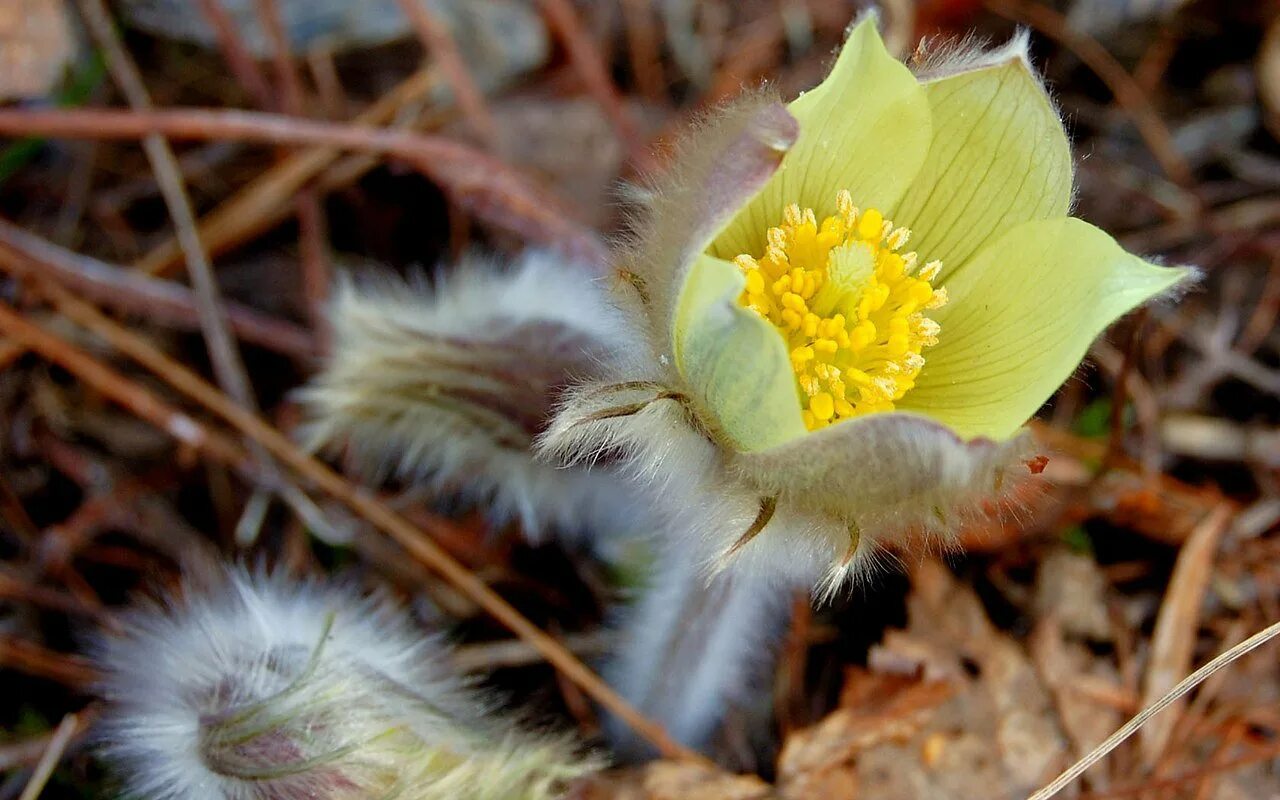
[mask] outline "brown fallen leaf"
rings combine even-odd
[[[1043,680],[1052,693],[1058,715],[1064,730],[1071,742],[1073,758],[1082,757],[1106,738],[1124,722],[1124,715],[1113,705],[1106,705],[1098,699],[1096,689],[1100,685],[1117,695],[1123,692],[1118,673],[1110,662],[1091,653],[1082,642],[1068,640],[1066,627],[1051,615],[1042,616],[1030,638],[1029,647],[1032,658]],[[1100,764],[1084,778],[1096,789],[1103,790],[1107,787],[1106,772]]]
[[[566,795],[566,800],[769,800],[775,797],[770,786],[755,776],[736,775],[698,764],[679,761],[654,761],[640,767],[630,767],[612,770],[585,778],[577,782]]]
[[[880,800],[996,798],[1022,798],[1066,764],[1067,747],[1050,694],[1020,644],[993,626],[973,589],[959,582],[938,562],[924,562],[913,574],[914,591],[908,600],[909,625],[907,631],[891,631],[869,657],[872,668],[902,673],[913,668],[927,680],[946,681],[954,691],[952,698],[938,707],[910,740],[871,748],[859,756],[857,764],[858,789],[866,796]]]
[[[1067,635],[1100,641],[1112,638],[1111,623],[1105,601],[1106,579],[1092,555],[1075,553],[1064,547],[1058,547],[1049,552],[1039,566],[1033,610],[1038,618],[1053,616]]]
[[[953,689],[947,682],[930,682],[897,675],[878,674],[852,668],[848,674],[840,708],[815,725],[795,732],[788,737],[780,757],[778,778],[780,795],[787,800],[821,797],[827,800],[849,800],[866,794],[859,794],[857,761],[863,753],[882,745],[896,745],[910,741],[920,733],[934,711],[951,696]]]

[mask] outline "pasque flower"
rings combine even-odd
[[[855,24],[826,81],[784,106],[763,91],[712,114],[688,135],[667,175],[653,182],[629,244],[619,257],[619,296],[638,321],[648,345],[606,379],[584,383],[565,403],[541,447],[569,463],[610,450],[624,451],[641,474],[667,478],[668,497],[697,513],[712,563],[741,562],[774,574],[811,578],[825,572],[828,587],[837,586],[876,553],[876,545],[911,533],[939,536],[1021,472],[1030,450],[1022,425],[1077,367],[1092,340],[1120,315],[1177,287],[1190,270],[1157,266],[1127,253],[1104,232],[1068,214],[1072,196],[1072,158],[1061,120],[1028,60],[1024,36],[993,52],[952,52],[913,71],[888,55],[870,15]]]
[[[322,584],[234,570],[204,588],[186,585],[186,596],[159,607],[138,610],[125,619],[127,634],[105,641],[99,653],[107,711],[99,733],[104,754],[137,800],[371,800],[394,797],[406,800],[545,800],[558,795],[568,780],[594,767],[591,761],[577,756],[567,737],[530,734],[497,717],[449,670],[446,647],[437,639],[422,635],[389,601]]]

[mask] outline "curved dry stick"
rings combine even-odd
[[[129,270],[61,247],[0,218],[0,267],[17,276],[51,278],[84,298],[117,311],[144,316],[151,322],[187,329],[199,329],[196,304],[191,288],[172,281],[150,277],[138,271]],[[230,328],[243,341],[296,359],[309,359],[318,354],[315,339],[310,332],[296,324],[269,316],[253,308],[234,302],[226,302],[224,306]]]
[[[459,203],[490,222],[523,237],[596,263],[605,263],[608,251],[598,235],[572,218],[553,197],[537,189],[506,163],[463,144],[440,137],[360,125],[304,120],[283,115],[238,110],[176,109],[130,111],[103,109],[24,110],[0,109],[0,136],[135,140],[158,134],[172,140],[237,141],[284,145],[319,145],[353,151],[387,154],[408,162],[444,187]]]

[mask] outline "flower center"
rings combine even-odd
[[[931,286],[942,265],[936,260],[917,269],[917,253],[900,253],[911,233],[886,221],[877,209],[855,209],[848,190],[837,194],[837,213],[817,222],[813,210],[793,204],[786,208],[782,224],[766,231],[766,252],[759,258],[744,253],[733,260],[746,276],[746,287],[739,302],[772,322],[787,342],[808,429],[815,430],[842,419],[891,409],[912,387],[925,361],[920,351],[936,342],[941,327],[922,312],[945,305],[946,289]]]

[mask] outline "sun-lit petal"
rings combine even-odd
[[[944,282],[951,301],[935,313],[944,333],[930,353],[914,389],[898,404],[900,409],[924,413],[966,436],[1010,437],[1076,369],[1092,341],[1116,319],[1146,301],[1171,289],[1191,274],[1189,269],[1160,267],[1127,253],[1108,234],[1076,218],[1060,218],[1022,223],[1003,234]]]
[[[925,164],[894,213],[895,222],[913,228],[912,246],[925,258],[943,261],[943,279],[970,259],[991,238],[1019,222],[1065,216],[1071,199],[1072,163],[1068,141],[1057,113],[1026,59],[1025,40],[1020,38],[963,71],[923,83],[932,113],[934,137]]]
[[[729,260],[738,254],[761,252],[765,231],[777,221],[790,203],[814,209],[819,219],[835,212],[836,193],[846,188],[860,207],[893,208],[924,163],[931,138],[930,113],[924,91],[910,71],[887,52],[876,28],[874,16],[868,16],[854,26],[828,78],[789,104],[787,109],[798,120],[801,133],[774,176],[755,199],[717,236],[710,253]]]
[[[805,434],[795,384],[784,342],[768,322],[736,302],[746,282],[741,272],[730,262],[704,255],[693,265],[676,309],[674,350],[678,369],[693,391],[695,401],[710,413],[718,430],[737,450],[750,451],[771,447]]]

